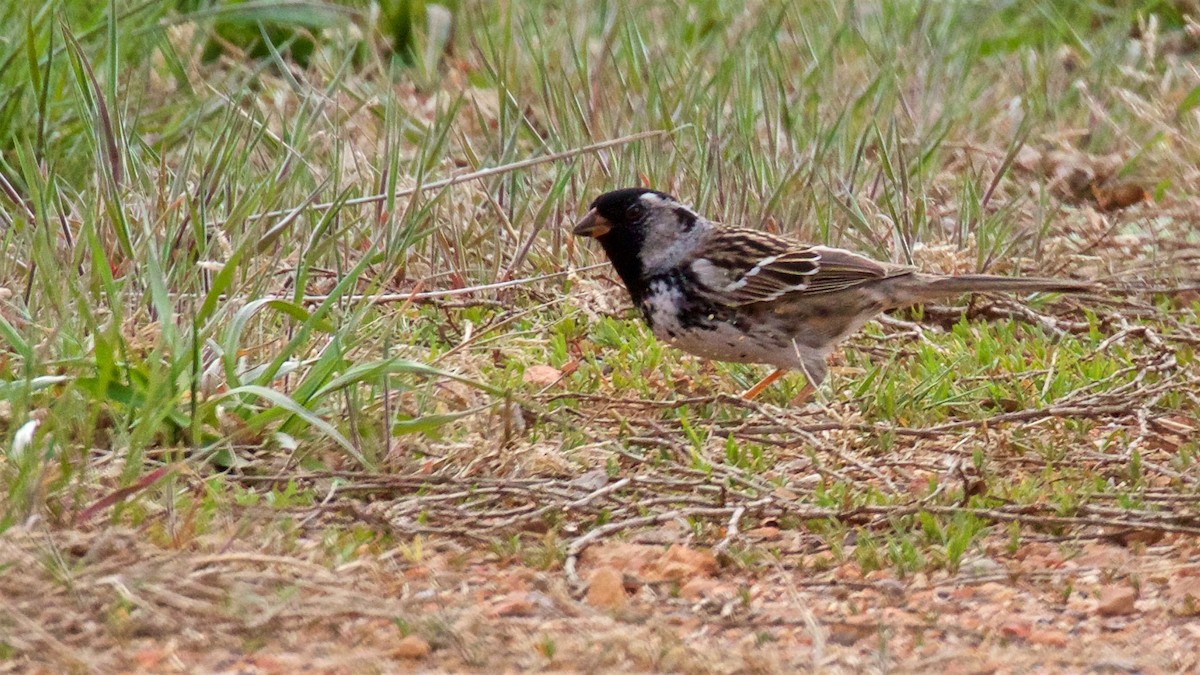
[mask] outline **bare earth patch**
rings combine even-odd
[[[763,528],[748,533],[749,545],[771,551],[772,563],[755,570],[680,563],[672,574],[654,565],[672,551],[659,544],[597,546],[594,555],[622,573],[627,602],[613,610],[576,599],[561,574],[502,560],[489,552],[431,538],[419,563],[386,556],[331,568],[258,552],[246,541],[231,542],[220,551],[153,549],[128,530],[58,535],[56,545],[31,532],[7,538],[3,558],[13,564],[3,576],[4,642],[23,656],[7,663],[12,671],[78,669],[136,672],[346,672],[413,667],[452,670],[540,669],[594,671],[776,672],[798,669],[1006,672],[1112,669],[1116,672],[1179,672],[1195,669],[1200,648],[1200,552],[1192,540],[1169,535],[1154,545],[1128,547],[1102,540],[1087,541],[1066,557],[1060,544],[1030,543],[1008,553],[1001,541],[984,543],[989,555],[968,562],[959,574],[917,574],[901,580],[882,570],[863,574],[858,564],[814,565],[799,534]],[[65,578],[50,573],[52,550],[73,571]],[[1132,598],[1116,607],[1106,600],[1115,592]],[[686,549],[702,560],[710,556],[701,549]]]
[[[1097,496],[1066,515],[1044,505],[957,506],[928,491],[922,470],[959,489],[972,491],[972,469],[953,464],[937,473],[934,453],[858,454],[849,445],[824,459],[794,441],[795,455],[783,450],[763,477],[716,462],[703,472],[662,453],[654,458],[618,447],[616,467],[567,477],[457,478],[447,473],[401,476],[320,473],[242,479],[260,487],[288,481],[331,496],[317,505],[266,510],[258,506],[238,510],[238,526],[173,547],[156,528],[20,529],[1,539],[0,622],[10,670],[92,669],[133,672],[359,672],[370,669],[769,672],[801,669],[978,672],[1072,671],[1173,672],[1195,669],[1200,651],[1200,526],[1191,497],[1148,489],[1145,508],[1108,509]],[[950,568],[931,558],[922,569],[900,571],[863,552],[864,539],[918,513],[969,516],[994,525]],[[847,432],[822,419],[831,414],[752,407],[755,411],[735,432],[828,443]],[[913,500],[892,505],[817,507],[821,485],[833,477],[913,493]],[[1006,452],[992,430],[970,425],[954,445],[989,442],[991,468],[1037,473],[1039,460]],[[327,537],[359,526],[378,534],[332,556]],[[658,415],[629,414],[630,404],[610,403],[625,422],[665,423]],[[1023,537],[1006,534],[1004,523],[1022,523]],[[912,447],[927,442],[928,434],[912,434]]]

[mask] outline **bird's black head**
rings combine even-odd
[[[644,188],[625,188],[603,194],[593,201],[587,214],[578,222],[573,231],[576,235],[593,237],[600,243],[635,301],[639,301],[645,291],[645,274],[648,268],[654,267],[654,250],[668,246],[693,228],[698,219],[696,214],[666,193]]]

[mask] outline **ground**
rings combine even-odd
[[[0,441],[0,672],[327,673],[418,671],[1148,673],[1200,670],[1200,429],[1198,177],[1200,161],[1200,33],[1191,3],[1031,0],[994,9],[963,3],[538,3],[447,3],[408,26],[392,2],[377,14],[359,2],[280,5],[145,2],[124,9],[73,1],[0,11],[0,216]],[[638,183],[673,192],[707,216],[945,273],[984,272],[1096,280],[1096,294],[966,297],[883,316],[833,354],[829,379],[810,402],[792,405],[804,376],[793,372],[751,403],[737,397],[765,368],[699,361],[653,340],[598,250],[569,236],[570,226],[599,192]]]

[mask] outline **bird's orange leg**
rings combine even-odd
[[[799,407],[804,405],[809,402],[816,391],[816,389],[810,382],[806,382],[801,391],[790,401],[789,405],[793,407]]]
[[[751,400],[760,394],[769,386],[776,381],[781,378],[786,371],[783,369],[776,369],[770,374],[742,394],[741,398],[745,400]]]

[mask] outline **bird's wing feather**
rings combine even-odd
[[[845,250],[821,246],[802,246],[760,231],[732,228],[716,229],[693,256],[690,267],[698,282],[724,303],[733,306],[772,301],[794,294],[815,294],[835,292],[880,279],[911,273],[909,268],[882,263]]]

